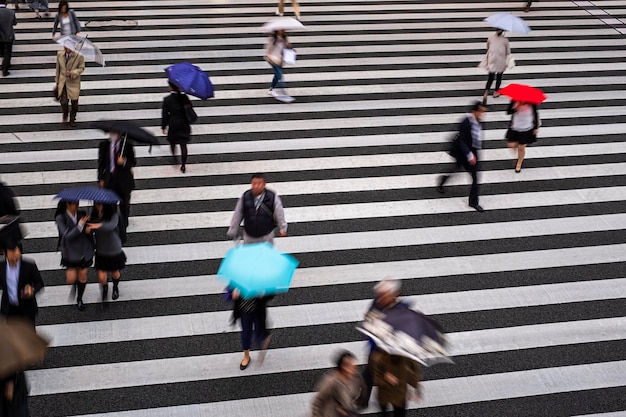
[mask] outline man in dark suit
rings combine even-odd
[[[440,193],[444,192],[443,186],[451,174],[461,166],[472,176],[472,184],[469,199],[469,206],[482,213],[484,210],[479,204],[479,186],[477,176],[479,168],[478,155],[478,151],[482,146],[482,127],[480,122],[484,114],[487,110],[487,107],[479,101],[475,101],[459,126],[459,130],[453,142],[450,153],[456,160],[455,164],[451,170],[446,174],[440,177],[437,189]]]
[[[44,286],[44,284],[37,267],[35,263],[22,258],[22,252],[19,244],[14,243],[3,249],[5,261],[0,268],[0,289],[2,289],[2,297],[0,307],[0,312],[6,316],[20,316],[29,319],[34,325],[37,312],[37,304],[35,296]]]
[[[136,164],[134,149],[130,141],[122,140],[122,133],[112,131],[110,134],[110,141],[101,141],[99,145],[98,162],[98,179],[100,187],[109,189],[115,192],[122,200],[120,204],[120,235],[122,242],[126,242],[126,231],[128,223],[130,209],[131,193],[135,187],[135,183],[132,169]]]
[[[11,64],[12,48],[15,37],[14,28],[13,28],[17,23],[15,12],[6,7],[6,0],[0,0],[0,50],[2,57],[2,73],[4,77],[8,76],[10,74],[9,69]]]

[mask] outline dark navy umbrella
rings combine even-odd
[[[137,142],[153,145],[159,145],[158,141],[154,135],[131,121],[125,120],[98,120],[90,123],[90,127],[100,129],[106,132],[118,132],[124,135],[125,140],[127,138]]]
[[[214,89],[207,73],[200,68],[188,62],[184,62],[168,66],[165,70],[171,83],[177,86],[182,92],[199,98],[203,100],[214,97]]]
[[[94,203],[111,204],[115,204],[121,201],[121,199],[117,194],[110,190],[92,186],[64,189],[53,198],[66,202],[74,202],[82,200],[87,201],[93,201]]]
[[[373,309],[366,316],[364,321],[357,326],[357,330],[372,338],[377,347],[393,355],[398,355],[410,358],[427,366],[442,362],[450,362],[446,348],[446,340],[442,329],[436,322],[425,315],[406,307],[400,306],[384,312]]]

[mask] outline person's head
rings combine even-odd
[[[69,5],[67,0],[61,0],[59,3],[58,8],[58,12],[64,14],[68,12],[69,10]]]
[[[505,31],[501,29],[496,29],[496,32],[498,36],[502,36]]]
[[[335,365],[335,369],[346,377],[350,378],[355,376],[358,372],[357,365],[357,361],[355,355],[349,351],[345,350],[340,352],[337,357]]]
[[[66,202],[65,205],[66,211],[74,215],[76,215],[78,210],[79,204],[78,200],[74,202]]]
[[[475,101],[470,108],[470,111],[479,122],[487,111],[487,106],[480,101]]]
[[[174,84],[173,83],[168,81],[169,90],[173,92],[180,92],[179,88]]]
[[[7,262],[12,266],[16,265],[21,258],[22,252],[21,244],[16,242],[11,242],[3,249],[3,253]]]
[[[251,191],[252,193],[255,197],[260,195],[265,191],[266,185],[266,180],[265,175],[261,173],[258,173],[251,176]]]
[[[384,308],[391,305],[395,303],[400,294],[401,286],[401,281],[394,279],[390,277],[386,277],[381,281],[374,286],[375,298],[377,303],[380,307]]]

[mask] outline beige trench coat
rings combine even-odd
[[[70,66],[66,66],[65,49],[57,52],[56,70],[55,81],[57,88],[57,94],[60,98],[64,87],[67,89],[68,98],[72,100],[78,100],[80,93],[80,78],[85,68],[85,61],[83,56],[72,51],[67,62]],[[71,75],[67,78],[66,74],[67,70],[71,71]]]
[[[487,53],[478,67],[485,69],[490,73],[503,73],[510,65],[510,58],[511,53],[510,49],[509,40],[504,35],[500,36],[495,33],[489,37],[487,41]]]

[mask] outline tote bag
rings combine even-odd
[[[295,50],[290,48],[284,48],[283,51],[283,64],[286,65],[295,65],[297,55]]]

